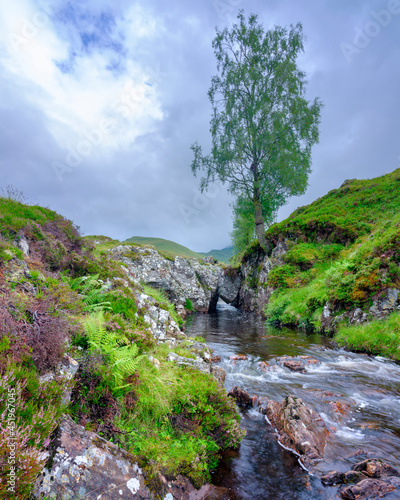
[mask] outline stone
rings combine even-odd
[[[356,471],[349,471],[344,474],[344,483],[347,484],[351,483],[355,483],[366,477],[361,473]]]
[[[343,472],[333,471],[328,472],[328,473],[321,477],[321,481],[324,486],[333,486],[337,484],[342,484],[346,481],[344,481],[345,475]]]
[[[284,361],[279,364],[281,364],[292,371],[302,373],[306,373],[305,366],[303,362],[299,360],[284,360]]]
[[[258,365],[259,369],[265,372],[269,371],[269,369],[270,365],[267,363],[263,361],[259,362]]]
[[[348,500],[363,500],[379,498],[395,490],[395,486],[392,485],[378,479],[365,479],[354,485],[346,486],[340,489],[340,493],[342,498]]]
[[[213,355],[211,358],[211,362],[213,363],[217,363],[221,361],[221,356],[219,355]]]
[[[288,396],[282,401],[276,417],[276,427],[279,433],[282,444],[288,448],[292,449],[300,455],[304,455],[310,464],[322,458],[327,439],[329,432],[323,420],[319,414],[312,409],[306,406],[302,400],[293,396]]]
[[[15,240],[15,246],[21,250],[25,256],[29,256],[30,250],[30,246],[27,240],[24,235],[20,236]]]
[[[143,474],[138,464],[132,461],[129,454],[92,432],[85,431],[83,427],[78,425],[69,417],[64,417],[60,424],[57,445],[50,470],[46,467],[37,482],[35,493],[36,498],[40,498],[40,495],[64,500],[83,497],[89,500],[110,500],[135,498],[142,499],[148,499],[153,498],[145,484]]]
[[[184,366],[188,366],[193,368],[204,373],[210,374],[211,370],[211,365],[205,362],[197,355],[196,359],[183,357],[173,352],[170,352],[167,357],[167,361],[171,361],[175,362],[179,365]]]
[[[368,476],[372,477],[377,478],[385,476],[395,476],[400,477],[400,472],[389,464],[382,461],[376,458],[370,458],[356,464],[352,468],[353,471],[358,471],[366,473]]]
[[[226,376],[226,372],[222,368],[215,366],[212,365],[211,368],[211,373],[217,380],[223,387],[224,385]]]
[[[237,361],[238,360],[247,360],[247,356],[246,355],[236,354],[238,355],[234,355],[230,356],[230,359],[233,360]]]
[[[228,396],[234,398],[239,406],[246,407],[250,407],[252,404],[250,395],[245,391],[237,386],[235,386],[228,392]]]
[[[164,290],[172,303],[182,312],[188,298],[191,302],[194,310],[200,312],[207,312],[215,307],[220,296],[228,303],[236,303],[241,283],[240,276],[236,274],[231,276],[223,270],[220,265],[215,264],[214,259],[188,259],[178,256],[172,261],[161,256],[154,247],[148,246],[140,247],[132,245],[119,245],[109,251],[109,258],[122,262],[128,271],[127,276],[136,283],[143,282],[155,288]]]
[[[262,397],[257,400],[258,411],[266,416],[270,425],[275,426],[276,422],[276,418],[282,406],[278,402],[269,399],[265,397]]]
[[[377,299],[378,300],[373,301],[373,305],[371,306],[369,311],[374,317],[379,318],[383,317],[387,315],[396,309],[399,295],[399,289],[388,289],[385,297]]]

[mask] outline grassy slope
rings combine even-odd
[[[184,344],[174,347],[156,345],[144,320],[145,311],[138,308],[134,289],[124,286],[126,276],[118,264],[107,259],[106,248],[119,243],[104,237],[92,238],[103,242],[94,249],[90,238],[81,238],[73,224],[51,210],[27,205],[8,199],[0,198],[0,415],[6,410],[8,389],[14,388],[19,395],[16,409],[17,485],[16,498],[29,498],[34,482],[43,465],[43,452],[60,416],[68,411],[79,423],[124,447],[138,459],[149,478],[163,468],[172,476],[183,472],[198,486],[209,478],[209,473],[218,461],[217,450],[236,445],[241,437],[235,405],[213,378],[199,372],[185,369],[166,360],[169,350],[191,357],[189,346]],[[62,403],[66,381],[58,377],[43,385],[39,384],[40,375],[56,368],[67,348],[69,354],[80,361],[80,369],[72,382],[74,386],[70,408]],[[158,291],[146,286],[146,293],[152,296],[161,308],[168,310],[175,320],[179,321],[173,305]],[[27,271],[22,265],[23,253],[14,246],[14,241],[23,235],[30,243],[30,256],[24,259]],[[0,462],[6,463],[8,452],[6,428],[0,430]],[[4,487],[8,470],[5,466],[0,472],[0,499],[5,495]],[[159,370],[150,361],[150,355],[159,360]],[[104,285],[104,281],[113,281],[112,290]],[[103,309],[101,321],[95,311]],[[124,365],[112,363],[125,359]],[[134,359],[141,355],[139,365]]]
[[[400,288],[400,168],[390,174],[370,180],[350,180],[308,206],[299,208],[287,219],[271,227],[265,235],[274,244],[281,238],[288,240],[290,249],[283,258],[284,264],[273,269],[269,276],[268,282],[275,290],[265,311],[268,321],[300,327],[319,329],[323,306],[327,301],[337,314],[359,307],[367,313],[374,299],[384,296],[388,288]],[[339,338],[343,343],[350,334],[349,330],[343,330]],[[379,351],[394,355],[394,351],[375,347]],[[354,340],[352,346],[357,347]]]

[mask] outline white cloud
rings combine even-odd
[[[105,136],[101,146],[113,150],[126,147],[141,135],[151,132],[158,121],[163,119],[161,100],[155,82],[150,87],[146,82],[151,78],[145,61],[133,57],[132,47],[138,46],[141,39],[155,36],[157,21],[142,9],[132,7],[125,18],[117,19],[115,29],[122,34],[129,46],[122,71],[111,71],[109,67],[116,55],[122,57],[111,48],[93,47],[91,51],[77,50],[74,42],[80,39],[74,25],[63,31],[59,29],[50,10],[36,7],[31,0],[13,0],[3,10],[0,22],[0,63],[4,76],[8,75],[22,90],[23,96],[39,107],[48,119],[48,129],[62,148],[75,143],[98,128],[105,119],[112,120],[111,132]],[[60,62],[68,60],[71,52],[75,52],[71,70],[63,73],[58,66]]]

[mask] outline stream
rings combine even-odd
[[[255,409],[241,410],[242,418],[241,426],[248,430],[238,450],[229,450],[223,453],[221,462],[213,477],[213,485],[229,488],[229,500],[256,499],[335,499],[337,488],[323,486],[317,476],[332,470],[347,471],[356,463],[368,458],[376,457],[400,468],[400,365],[379,356],[375,357],[348,352],[333,345],[331,339],[315,334],[306,334],[300,331],[270,327],[258,316],[241,311],[223,303],[218,303],[217,310],[214,314],[197,314],[188,319],[186,332],[188,336],[203,336],[215,355],[220,355],[222,359],[218,365],[226,371],[225,388],[229,390],[236,385],[245,390],[251,395],[264,396],[280,402],[287,394],[298,397],[320,414],[330,432],[323,461],[319,464],[315,475],[311,475],[301,467],[295,455],[280,446],[276,438],[274,429],[267,423],[265,417]],[[275,358],[285,356],[310,356],[319,363],[306,365],[306,373],[294,372],[276,363]],[[247,360],[233,361],[229,357],[238,354],[247,355]],[[261,361],[267,362],[272,369],[265,372],[258,366]],[[400,498],[398,490],[384,498]]]

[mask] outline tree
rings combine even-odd
[[[242,10],[238,16],[239,23],[230,29],[218,30],[212,45],[217,59],[218,75],[213,77],[208,94],[213,110],[210,126],[212,141],[211,153],[205,156],[197,141],[191,147],[194,154],[192,170],[195,175],[202,169],[206,174],[201,181],[201,190],[205,191],[210,183],[218,180],[228,184],[229,191],[235,196],[235,221],[239,223],[241,210],[244,219],[248,220],[248,208],[251,203],[254,216],[254,230],[260,244],[267,253],[270,249],[265,234],[265,223],[271,221],[278,208],[284,204],[290,196],[303,194],[306,190],[311,169],[311,148],[319,139],[320,110],[322,105],[317,97],[312,103],[305,99],[306,83],[305,73],[297,67],[297,58],[303,50],[303,31],[300,23],[289,29],[277,26],[267,32],[258,22],[258,15],[251,14],[247,22]]]

